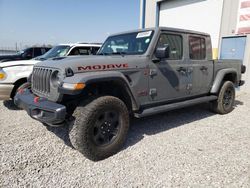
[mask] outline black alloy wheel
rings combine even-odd
[[[96,120],[95,124],[93,128],[93,142],[98,146],[105,146],[113,142],[116,138],[120,130],[121,124],[120,115],[118,112],[114,111],[104,111],[106,112],[102,112]]]

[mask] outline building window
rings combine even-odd
[[[194,36],[190,37],[189,38],[189,49],[190,59],[197,60],[202,60],[206,58],[206,47],[205,38],[197,37],[192,37]]]
[[[161,34],[161,35],[158,42],[157,47],[166,47],[168,44],[170,53],[169,56],[169,58],[166,58],[172,60],[177,60],[182,59],[183,53],[182,36],[178,35],[170,34]]]

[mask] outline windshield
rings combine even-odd
[[[56,46],[51,49],[46,53],[43,55],[38,57],[37,59],[41,60],[45,60],[50,58],[61,57],[66,56],[66,55],[70,48],[70,46],[66,45],[62,46],[61,44],[60,46]]]
[[[103,55],[122,54],[131,55],[144,54],[146,51],[149,45],[153,35],[153,31],[145,31],[141,32],[138,32],[125,34],[114,36],[108,37],[108,38],[105,42],[101,48],[98,53],[98,55]]]

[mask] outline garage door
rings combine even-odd
[[[167,0],[160,3],[159,21],[159,25],[162,26],[173,27],[194,30],[209,33],[212,37],[213,48],[218,48],[219,37],[221,17],[222,13],[223,0]]]

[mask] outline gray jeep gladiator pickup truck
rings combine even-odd
[[[130,116],[140,118],[200,103],[210,102],[212,111],[221,114],[232,112],[235,98],[235,87],[245,84],[241,79],[241,74],[245,72],[245,68],[239,60],[212,60],[212,49],[210,36],[205,33],[169,28],[159,27],[122,33],[109,36],[98,52],[97,56],[81,57],[66,57],[41,62],[35,65],[30,79],[31,89],[20,89],[15,98],[15,103],[21,108],[25,109],[30,116],[48,126],[56,126],[67,125],[69,129],[69,137],[73,147],[81,152],[88,158],[95,161],[104,159],[118,152],[121,148],[125,141],[129,127]]]

